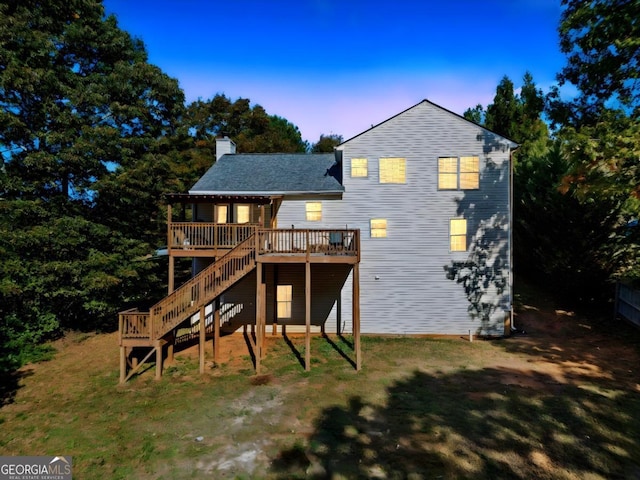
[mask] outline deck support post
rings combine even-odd
[[[311,312],[311,265],[308,260],[305,264],[305,370],[310,372],[311,366],[311,344],[310,340]]]
[[[199,318],[199,371],[202,375],[205,371],[205,350],[206,330],[205,307],[204,305],[200,307]]]
[[[174,265],[175,259],[173,255],[169,255],[168,264],[168,294],[171,294],[174,290]]]
[[[354,345],[356,360],[356,371],[361,370],[361,356],[360,333],[360,299],[359,264],[357,263],[353,266],[352,285],[352,317],[353,329]]]
[[[174,258],[172,254],[172,235],[171,231],[172,217],[172,206],[170,201],[167,206],[167,248],[169,256],[168,269],[168,294],[172,293],[174,289]]]
[[[160,380],[162,375],[162,367],[163,369],[162,360],[163,354],[162,349],[162,345],[163,345],[161,340],[157,340],[155,343],[156,363],[155,376],[155,380]]]
[[[263,265],[261,262],[257,262],[256,267],[256,306],[255,339],[255,349],[254,353],[256,374],[260,373],[261,366],[263,342],[262,337],[263,330],[262,325],[264,308],[263,307],[264,300],[263,295],[262,281]]]
[[[278,273],[278,265],[274,263],[273,268],[273,285],[274,291],[272,309],[273,322],[272,323],[272,336],[276,336],[277,332],[278,319],[277,300]]]
[[[126,347],[122,345],[120,347],[120,374],[119,381],[120,385],[125,383],[126,375],[126,367],[127,369],[126,362]]]
[[[261,306],[261,332],[260,330],[261,345],[260,350],[262,359],[266,358],[266,308],[267,304],[266,299],[266,283],[260,283],[260,294],[262,299]]]
[[[169,340],[167,348],[167,362],[171,365],[174,361],[174,355],[176,336],[176,331],[172,330],[169,336]]]
[[[336,302],[336,334],[339,335],[342,333],[341,329],[342,323],[342,291],[341,288],[338,292]]]
[[[213,320],[214,323],[213,328],[214,335],[213,336],[213,350],[214,364],[217,366],[219,362],[220,344],[219,346],[220,338],[220,299],[221,298],[217,297],[214,302],[213,307],[214,307]]]

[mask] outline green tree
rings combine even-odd
[[[334,151],[335,147],[342,143],[343,139],[342,135],[335,134],[331,134],[327,135],[321,134],[319,139],[316,143],[311,146],[311,153],[331,153]]]
[[[237,151],[243,153],[266,152],[290,153],[306,151],[307,145],[302,139],[297,127],[282,117],[267,114],[264,108],[259,105],[251,106],[249,99],[242,98],[232,101],[224,95],[218,94],[208,101],[198,100],[190,104],[187,108],[184,124],[192,136],[195,143],[189,154],[201,165],[208,162],[207,169],[215,155],[215,137],[227,136],[233,139],[237,147]]]
[[[485,126],[489,129],[503,136],[517,141],[516,137],[518,133],[518,123],[522,115],[522,106],[514,92],[514,83],[506,76],[504,76],[497,87],[493,103],[488,105],[486,111]]]
[[[474,108],[469,108],[463,113],[463,117],[471,121],[480,125],[485,125],[485,119],[486,113],[483,106],[481,104],[477,104]]]
[[[591,123],[597,121],[601,111],[616,104],[628,108],[628,112],[637,119],[640,113],[640,4],[635,0],[594,0],[587,2],[580,0],[562,0],[563,10],[559,29],[561,51],[567,55],[567,64],[559,74],[560,84],[569,83],[575,85],[580,93],[575,102],[571,114],[577,118],[583,118],[582,123]]]
[[[114,328],[117,309],[137,300],[150,297],[159,286],[154,263],[143,260],[165,234],[158,193],[169,180],[176,149],[165,139],[177,133],[177,124],[185,99],[175,79],[170,78],[148,62],[143,43],[118,28],[115,17],[105,17],[103,5],[95,0],[28,0],[22,1],[0,0],[0,145],[2,164],[0,168],[0,241],[0,312],[5,344],[24,346],[58,333],[61,328]]]
[[[606,225],[608,237],[595,247],[599,253],[599,263],[607,266],[610,271],[610,278],[623,277],[640,280],[640,229],[630,227],[640,216],[640,96],[640,7],[636,1],[595,0],[591,2],[563,0],[564,9],[559,30],[561,49],[567,56],[567,64],[559,74],[560,84],[571,83],[578,89],[578,95],[567,101],[562,99],[559,88],[550,94],[549,113],[557,127],[557,136],[561,141],[562,153],[568,165],[568,170],[562,180],[561,189],[567,195],[571,195],[584,205],[609,207],[602,214],[602,219],[614,219],[613,223]]]

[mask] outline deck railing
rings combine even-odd
[[[173,222],[168,225],[168,249],[194,250],[213,249],[220,248],[229,249],[234,247],[251,236],[257,227],[255,224],[226,224],[194,222]]]
[[[259,254],[305,254],[340,255],[359,256],[359,230],[339,229],[259,229],[258,234]]]
[[[214,299],[255,267],[258,256],[271,254],[316,256],[317,255],[357,257],[351,260],[360,261],[360,245],[359,230],[339,229],[262,229],[253,225],[244,225],[242,229],[232,228],[227,231],[246,235],[245,239],[166,297],[151,307],[150,312],[140,312],[134,309],[121,312],[119,316],[120,330],[120,339],[142,339],[157,340],[191,316],[200,311],[201,307]],[[229,225],[234,228],[239,225]],[[194,224],[201,226],[207,224]]]
[[[119,328],[120,342],[124,339],[149,339],[151,331],[151,320],[149,312],[141,312],[134,308],[119,313]]]
[[[226,254],[213,263],[155,305],[150,308],[153,323],[153,338],[159,338],[190,316],[199,311],[202,306],[211,301],[224,290],[234,283],[247,273],[252,270],[256,262],[255,237],[250,236]]]

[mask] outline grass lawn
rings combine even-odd
[[[304,338],[292,338],[293,349],[281,338],[270,338],[261,376],[256,377],[242,336],[222,337],[221,344],[228,361],[200,376],[195,350],[182,351],[160,381],[153,381],[153,368],[119,387],[117,335],[70,335],[54,345],[57,352],[51,361],[25,366],[15,378],[15,388],[5,388],[0,409],[0,455],[73,455],[74,479],[139,479],[228,478],[253,479],[327,478],[449,479],[585,479],[640,478],[640,333],[625,323],[581,316],[551,304],[531,293],[521,301],[515,324],[527,333],[497,340],[362,337],[363,369],[357,374],[342,354],[353,357],[349,338],[312,339],[312,372],[304,372],[294,350],[304,358]]]

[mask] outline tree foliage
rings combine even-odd
[[[640,279],[640,234],[637,227],[632,227],[640,215],[640,63],[640,5],[634,1],[595,0],[591,2],[563,0],[564,9],[560,26],[561,49],[568,55],[567,64],[559,75],[560,82],[574,84],[579,94],[566,102],[556,88],[550,96],[550,116],[555,121],[563,155],[568,165],[560,186],[562,192],[575,198],[583,205],[609,207],[601,216],[612,221],[607,227],[608,237],[598,245],[600,263],[608,266],[611,278]]]
[[[115,17],[105,17],[102,5],[94,0],[44,1],[5,1],[0,1],[0,144],[2,163],[0,170],[0,253],[3,258],[0,268],[0,311],[4,343],[19,349],[70,328],[114,328],[116,309],[148,296],[159,286],[154,263],[140,261],[151,252],[164,230],[159,219],[159,192],[166,183],[175,151],[164,139],[175,134],[185,98],[176,81],[148,62],[143,44],[118,28]]]
[[[314,143],[311,148],[311,153],[332,153],[336,146],[340,145],[343,141],[342,135],[334,134],[324,135],[326,134],[321,134],[318,142]]]
[[[258,105],[251,106],[250,100],[246,98],[239,98],[234,101],[222,94],[218,94],[208,101],[198,100],[188,106],[184,122],[195,139],[197,148],[210,160],[212,155],[215,151],[215,137],[227,136],[232,138],[236,144],[238,151],[243,153],[264,152],[282,153],[305,152],[307,147],[297,127],[285,119],[275,115],[269,115],[262,106]]]
[[[307,151],[296,126],[241,98],[233,102],[222,95],[184,107],[184,95],[176,81],[148,62],[143,42],[120,29],[114,16],[106,16],[100,0],[23,0],[0,0],[0,286],[0,373],[23,361],[30,347],[67,329],[115,329],[117,309],[159,298],[166,267],[152,254],[166,239],[166,213],[161,194],[187,190],[215,159],[215,136],[232,135],[240,151]]]
[[[640,113],[640,5],[636,0],[561,0],[564,8],[559,29],[561,51],[567,55],[567,64],[559,74],[560,84],[569,83],[575,85],[580,93],[572,110],[573,116],[589,123],[596,121],[603,109],[617,105],[628,108],[632,116],[637,119]]]

